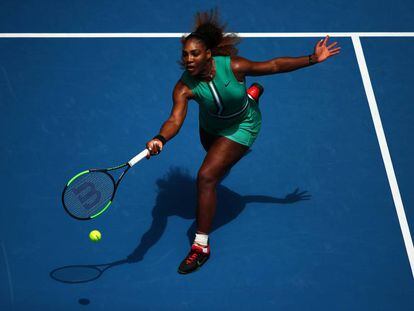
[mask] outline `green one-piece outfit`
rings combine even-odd
[[[222,136],[238,143],[249,147],[253,144],[259,133],[261,126],[261,114],[257,103],[247,96],[245,82],[239,82],[236,78],[231,68],[231,60],[230,56],[213,56],[215,62],[216,72],[214,79],[209,82],[201,81],[192,76],[186,71],[182,74],[181,81],[191,89],[196,101],[199,105],[199,126],[207,132],[217,136]]]

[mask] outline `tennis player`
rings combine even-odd
[[[236,47],[240,40],[235,34],[224,34],[225,27],[219,22],[217,9],[209,12],[197,13],[194,32],[182,38],[182,63],[184,71],[173,91],[173,106],[170,116],[163,124],[158,134],[146,144],[151,156],[159,154],[167,142],[178,133],[186,117],[188,102],[194,99],[199,105],[199,131],[201,143],[206,151],[206,155],[197,175],[197,185],[198,201],[196,213],[197,230],[193,244],[188,254],[179,266],[178,272],[184,274],[190,273],[203,265],[210,256],[209,233],[211,229],[216,207],[216,187],[223,177],[243,156],[256,140],[261,128],[261,113],[257,102],[264,89],[256,83],[246,91],[245,76],[259,76],[287,72],[317,64],[340,52],[336,42],[328,45],[328,36],[316,43],[313,54],[300,57],[283,57],[261,62],[252,61],[239,56]]]

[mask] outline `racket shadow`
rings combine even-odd
[[[170,216],[177,216],[186,219],[194,219],[187,231],[187,236],[190,244],[193,242],[196,225],[195,217],[196,211],[197,197],[196,180],[184,169],[177,167],[172,167],[164,178],[157,180],[158,192],[156,203],[152,211],[152,225],[142,237],[138,246],[128,257],[129,261],[136,262],[141,261],[149,249],[159,241],[165,230]],[[281,198],[259,195],[249,195],[243,196],[220,184],[217,188],[218,204],[214,221],[212,232],[229,223],[235,219],[241,214],[248,204],[253,202],[260,203],[291,204],[299,201],[310,200],[311,196],[305,191],[299,191],[299,188],[292,192]]]
[[[124,260],[120,260],[109,263],[103,264],[81,265],[69,265],[53,269],[49,274],[52,279],[59,282],[69,284],[76,284],[90,282],[100,278],[105,271],[115,266],[123,264],[129,262],[125,258]]]

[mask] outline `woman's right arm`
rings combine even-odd
[[[169,117],[163,124],[158,135],[159,135],[163,138],[156,138],[155,137],[146,144],[147,149],[150,150],[150,155],[156,155],[162,150],[164,143],[163,145],[162,139],[164,138],[167,142],[168,141],[173,138],[179,131],[181,127],[184,122],[187,112],[188,100],[193,97],[191,90],[180,80],[177,83],[173,91],[173,106]]]

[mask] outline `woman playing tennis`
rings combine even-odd
[[[290,57],[276,58],[262,62],[251,61],[237,55],[236,45],[240,39],[234,34],[228,35],[224,34],[224,27],[219,21],[217,11],[203,13],[197,13],[194,32],[182,38],[182,63],[185,70],[173,91],[173,106],[170,116],[163,124],[158,134],[146,144],[151,156],[159,154],[166,143],[178,133],[186,117],[188,102],[194,99],[199,105],[199,130],[201,143],[206,151],[206,155],[197,175],[197,230],[194,241],[189,253],[180,264],[178,272],[184,274],[192,272],[203,265],[210,256],[210,247],[208,239],[216,209],[216,187],[223,177],[243,156],[253,144],[259,133],[261,125],[261,114],[258,105],[258,99],[263,90],[260,85],[254,84],[246,91],[245,76],[259,76],[287,72],[319,63],[340,52],[340,47],[336,47],[337,42],[327,45],[329,37],[317,42],[313,54],[301,57]]]

